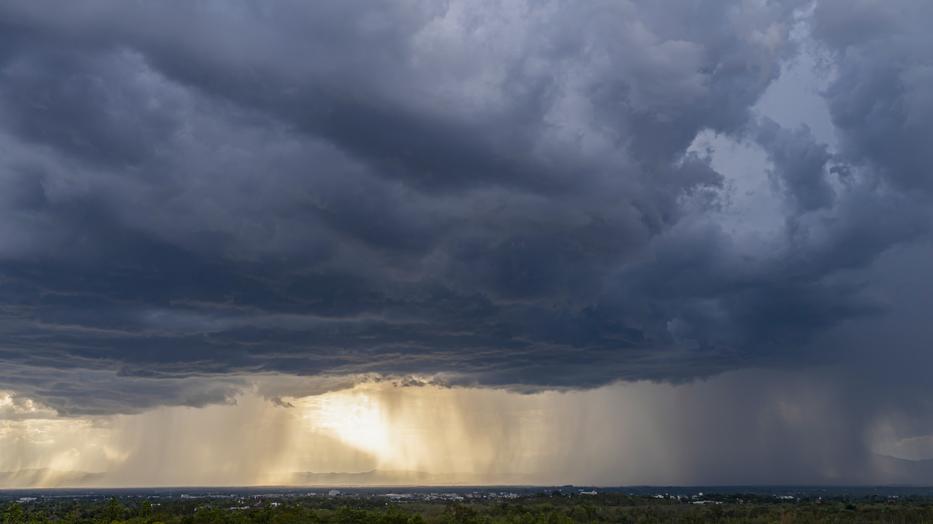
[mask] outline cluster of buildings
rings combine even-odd
[[[467,500],[506,499],[515,499],[521,496],[517,493],[504,491],[475,491],[471,492],[452,493],[450,492],[420,492],[388,493],[380,495],[394,502],[411,501],[440,501],[461,502]]]

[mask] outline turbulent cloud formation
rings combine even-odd
[[[10,1],[0,7],[0,385],[68,414],[133,412],[160,405],[205,405],[229,400],[262,375],[316,377],[287,387],[268,385],[270,397],[325,389],[360,376],[421,377],[438,382],[529,390],[596,387],[624,378],[679,382],[740,368],[838,361],[844,352],[826,341],[854,323],[897,308],[872,290],[878,257],[926,237],[929,225],[933,79],[928,2],[768,1],[675,2],[359,1],[128,4],[114,0],[75,3]],[[822,143],[808,127],[788,127],[756,108],[759,100],[801,53],[820,57],[828,79],[824,97],[839,144]],[[723,152],[696,146],[703,135],[744,146],[763,156],[774,213],[765,220],[737,213],[749,196],[738,188],[754,173],[725,172],[716,166]]]

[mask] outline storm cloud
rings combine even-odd
[[[150,3],[95,0],[81,3],[9,1],[0,6],[0,385],[68,414],[132,412],[160,405],[202,405],[230,400],[255,376],[290,375],[342,384],[342,377],[417,377],[440,384],[503,387],[522,391],[590,388],[621,380],[685,381],[747,367],[787,367],[844,360],[846,351],[827,341],[866,319],[879,319],[900,307],[875,292],[879,258],[928,239],[933,86],[929,2],[673,2],[367,1]],[[838,143],[825,143],[807,126],[786,127],[756,105],[792,62],[807,53],[818,57],[828,81],[822,93]],[[734,214],[743,194],[735,185],[751,174],[716,169],[717,151],[696,146],[702,135],[752,148],[762,156],[776,214],[767,225]]]

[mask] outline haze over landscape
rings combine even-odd
[[[933,485],[933,236],[933,2],[926,0],[592,0],[318,0],[165,2],[0,0],[0,488],[309,485]]]

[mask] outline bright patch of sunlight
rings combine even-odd
[[[343,443],[374,455],[381,460],[388,460],[392,454],[392,444],[390,423],[379,400],[367,392],[353,391],[342,391],[304,399],[304,417],[315,430],[322,430],[332,434]]]

